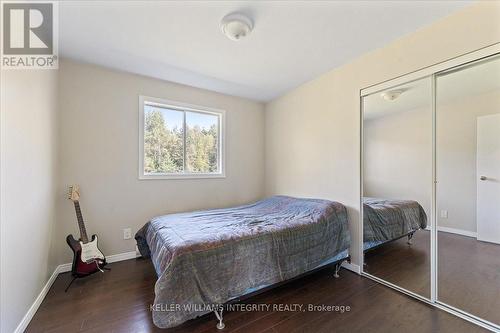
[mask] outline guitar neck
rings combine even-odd
[[[87,243],[88,241],[88,237],[87,235],[85,226],[79,203],[76,199],[74,202],[75,210],[77,218],[79,228],[80,232],[80,237],[83,243]]]

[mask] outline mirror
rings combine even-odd
[[[485,60],[437,75],[436,80],[436,172],[437,179],[436,196],[437,203],[438,301],[442,302],[494,323],[500,324],[500,144],[500,57]]]
[[[363,117],[363,191],[362,195],[363,211],[364,272],[406,289],[426,298],[430,298],[430,234],[432,183],[432,96],[431,76],[363,97],[362,101]]]

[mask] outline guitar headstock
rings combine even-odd
[[[79,200],[80,196],[79,189],[79,185],[74,184],[76,185],[70,185],[69,188],[68,195],[68,199],[74,202]]]

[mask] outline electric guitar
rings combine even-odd
[[[78,185],[69,186],[68,199],[73,201],[77,218],[80,235],[79,240],[76,240],[71,234],[66,237],[66,240],[74,255],[72,266],[72,274],[79,277],[89,275],[102,270],[102,269],[106,263],[105,257],[98,247],[98,240],[97,235],[92,235],[91,240],[89,241],[82,215],[79,203],[80,194]]]

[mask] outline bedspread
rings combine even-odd
[[[367,250],[384,243],[399,238],[419,229],[425,229],[427,225],[427,217],[425,211],[418,202],[409,200],[397,200],[383,199],[364,197],[363,202],[364,242],[364,249]]]
[[[152,309],[153,321],[159,328],[168,328],[211,311],[201,305],[221,304],[255,290],[292,278],[332,261],[333,258],[341,259],[347,256],[350,240],[346,208],[341,203],[315,199],[301,199],[283,196],[275,196],[252,204],[229,208],[166,215],[154,218],[138,231],[135,237],[142,256],[151,258],[158,276],[155,288],[155,303]]]

